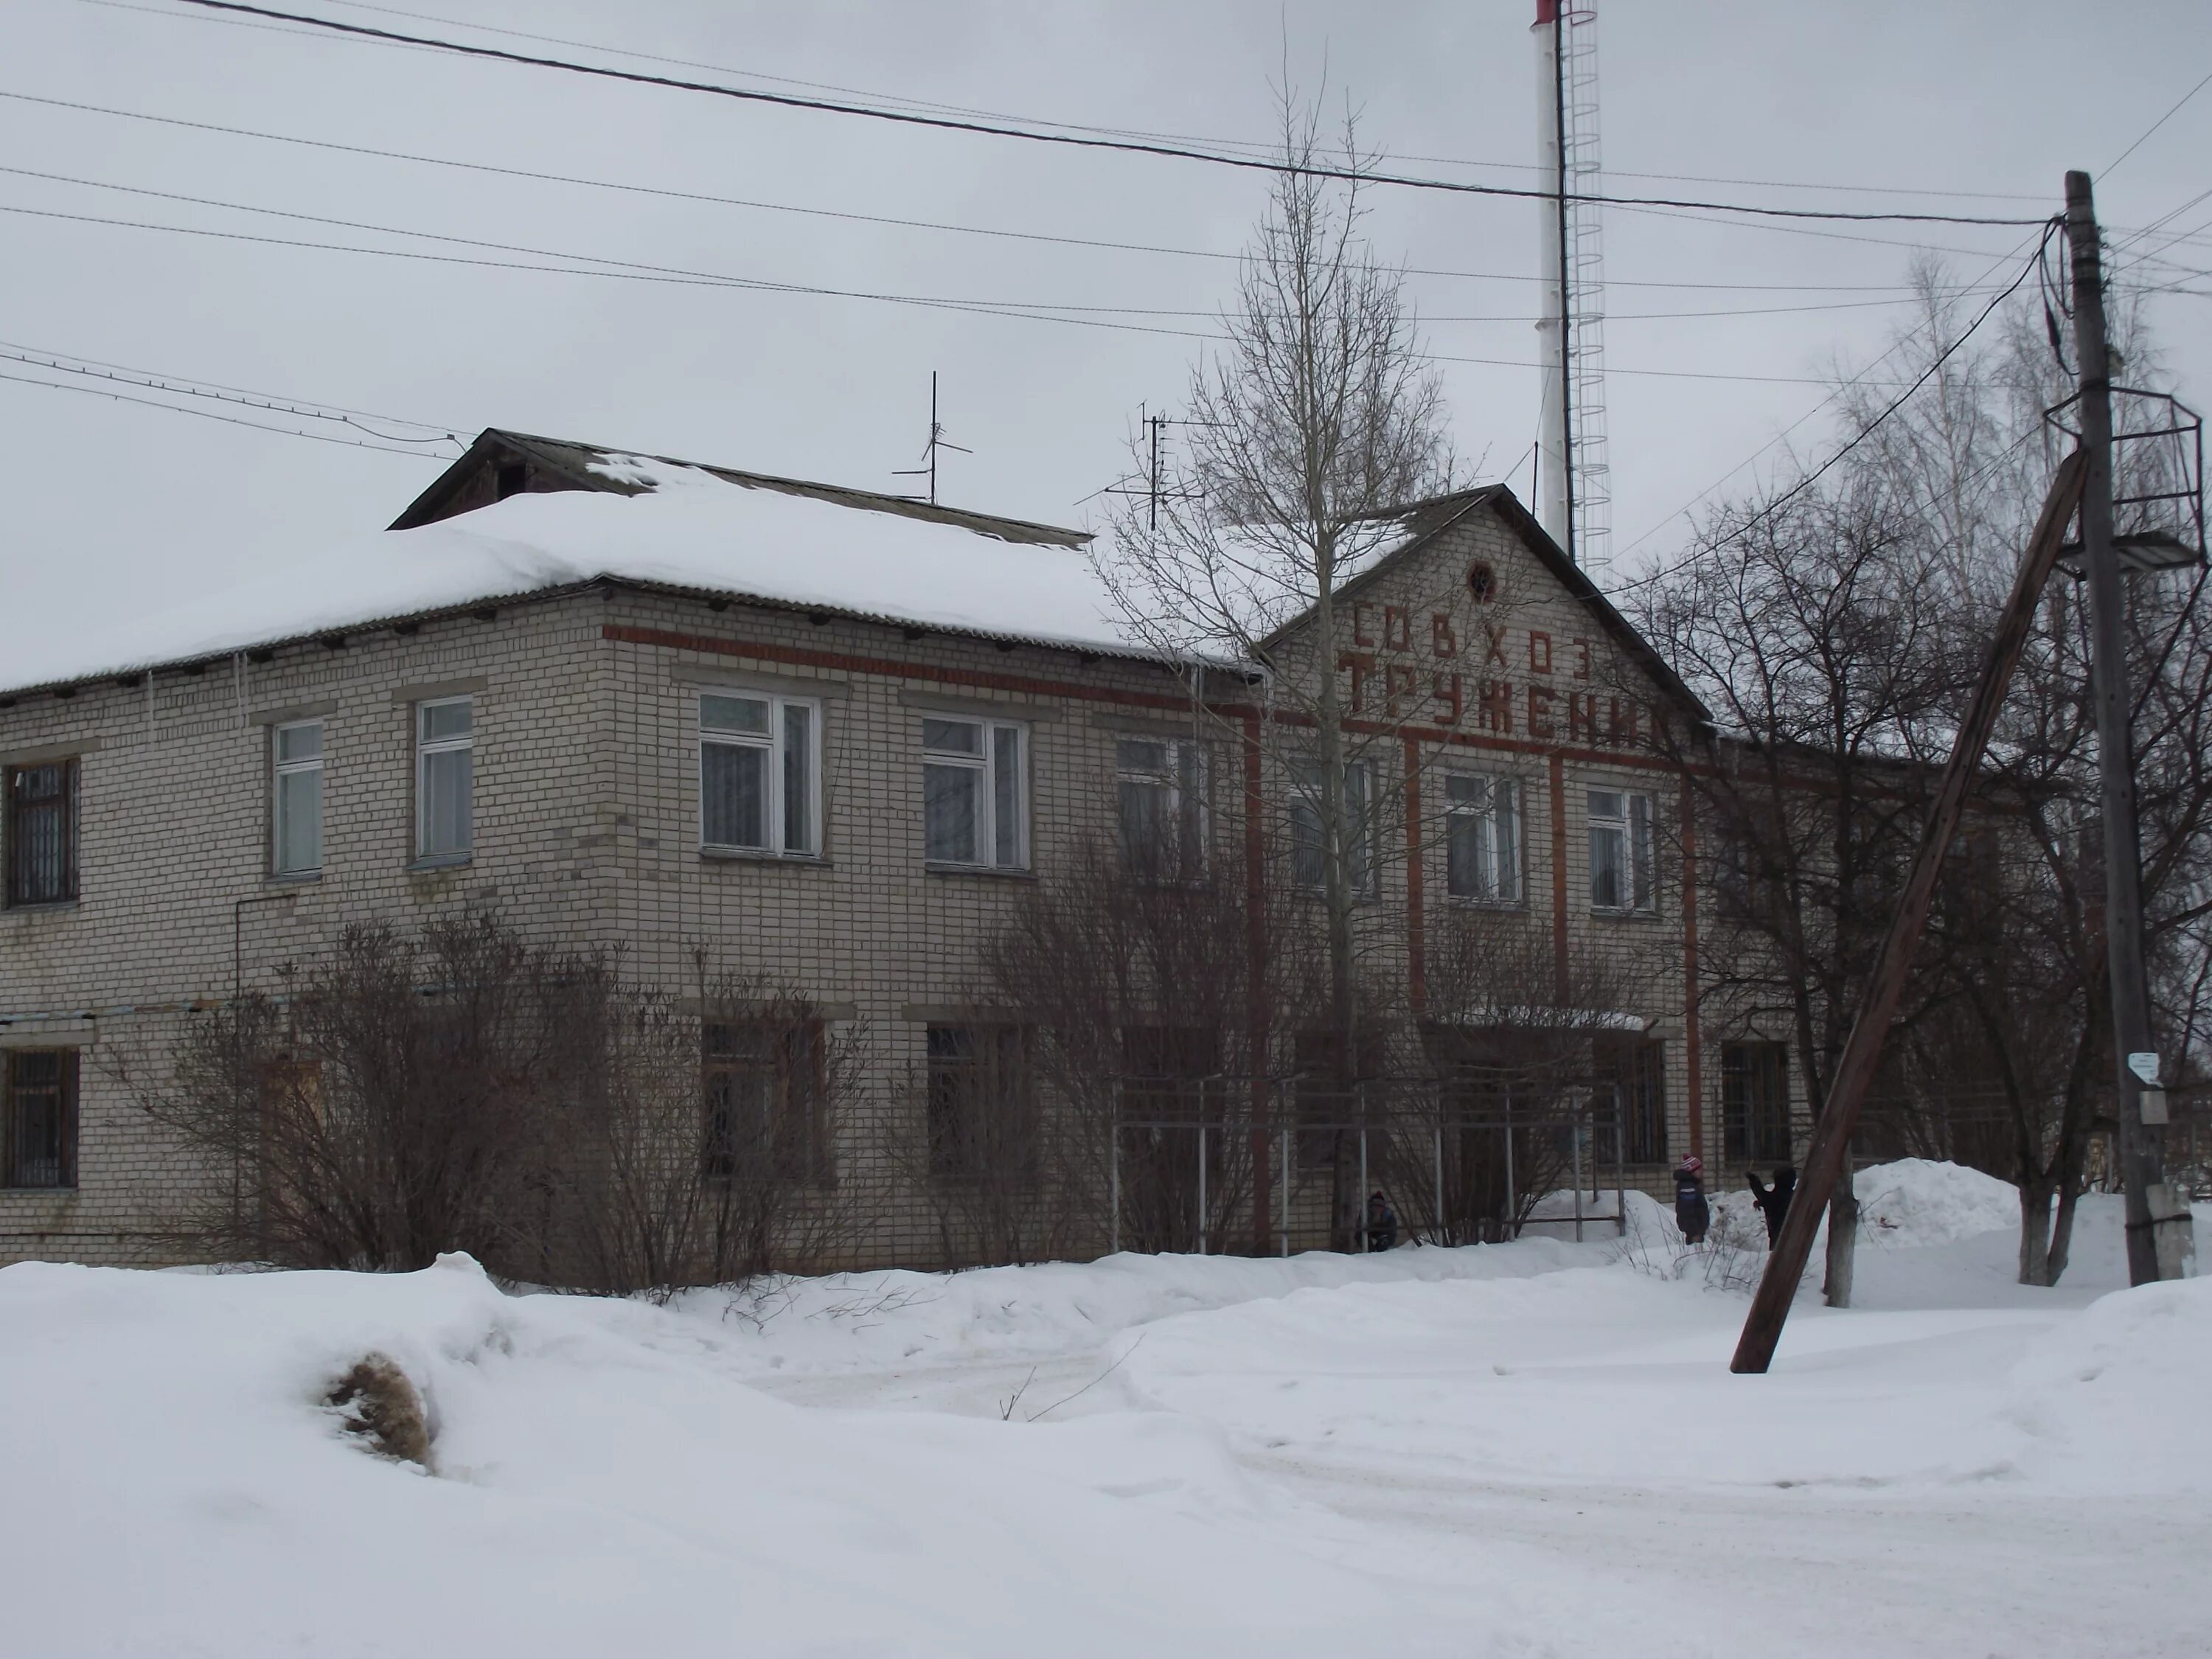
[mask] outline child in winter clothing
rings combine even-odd
[[[1786,1164],[1774,1170],[1772,1187],[1763,1186],[1754,1173],[1746,1170],[1746,1177],[1754,1194],[1754,1205],[1764,1212],[1768,1230],[1770,1249],[1778,1237],[1793,1198],[1796,1178],[1794,1168]]]
[[[1370,1197],[1366,1208],[1367,1248],[1370,1252],[1388,1250],[1395,1247],[1398,1231],[1398,1218],[1382,1191],[1377,1189]]]
[[[1702,1161],[1695,1156],[1686,1157],[1674,1171],[1676,1219],[1686,1243],[1693,1247],[1701,1244],[1710,1224],[1710,1209],[1702,1188]]]

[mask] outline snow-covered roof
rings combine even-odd
[[[9,653],[8,689],[24,690],[140,671],[557,590],[607,578],[901,624],[1117,655],[1153,657],[1128,638],[1076,532],[1058,542],[1009,536],[1041,528],[1009,520],[1006,536],[980,515],[922,516],[868,506],[853,492],[811,494],[738,482],[729,473],[641,456],[610,453],[593,465],[618,488],[525,494],[416,528],[344,535],[293,555],[254,580],[154,616],[86,626],[22,641]]]

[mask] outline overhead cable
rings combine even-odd
[[[1418,176],[1220,153],[1134,139],[1023,128],[1010,125],[854,104],[658,75],[393,31],[231,0],[177,0],[202,9],[291,22],[339,33],[436,50],[458,55],[776,106],[1065,147],[1149,155],[1272,173],[1483,197],[1557,202],[1561,193],[1540,189],[1422,178]],[[1602,197],[1569,192],[1565,200],[1596,205],[1653,207],[1771,218],[2018,228],[2039,224],[2042,220],[1898,211],[1800,209],[1663,198]]]

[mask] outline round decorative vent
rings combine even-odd
[[[1487,604],[1495,598],[1497,580],[1493,568],[1487,562],[1478,560],[1470,564],[1468,574],[1468,589],[1476,602]]]

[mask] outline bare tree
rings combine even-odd
[[[854,1195],[838,1177],[835,1152],[866,1070],[865,1033],[833,1031],[813,1000],[781,985],[714,973],[702,952],[695,957],[694,996],[683,1000],[604,971],[579,987],[562,1027],[562,1082],[544,1175],[553,1200],[538,1235],[551,1280],[605,1292],[664,1294],[678,1288],[730,1283],[817,1263],[850,1237]]]
[[[552,1082],[558,988],[583,960],[533,952],[492,918],[434,922],[416,942],[378,925],[347,928],[326,963],[290,974],[283,998],[253,997],[192,1019],[163,1067],[143,1056],[113,1060],[143,1109],[234,1182],[205,1190],[179,1226],[203,1246],[288,1266],[409,1270],[427,1266],[442,1251],[466,1250],[491,1263],[510,1259],[518,1218],[530,1212],[529,1175],[540,1135],[534,1101]]]
[[[1723,926],[1758,944],[1716,989],[1728,1001],[1787,1011],[1807,1088],[1820,1100],[1925,816],[1925,789],[1944,752],[2065,439],[2043,416],[2065,394],[2041,319],[2022,304],[1990,337],[1937,358],[1966,326],[1960,290],[1932,260],[1914,266],[1923,325],[1895,342],[1903,374],[1929,371],[1929,386],[1888,417],[1863,386],[1842,386],[1845,425],[1863,440],[1817,487],[1791,484],[1724,508],[1705,525],[1690,556],[1641,597],[1637,620],[1723,718],[1720,745],[1707,754],[1684,733],[1661,734],[1692,771]],[[1972,1146],[2021,1188],[2023,1281],[2053,1283],[2065,1261],[2071,1218],[2110,1064],[2095,827],[2094,746],[2080,599],[2060,582],[2024,657],[1887,1057],[1887,1101],[1951,1147]],[[2204,1033],[2207,828],[2212,828],[2212,670],[2199,581],[2133,584],[2129,647],[2153,982],[2162,1019],[2185,1051]],[[1831,1215],[1829,1285],[1848,1295],[1849,1194],[1839,1192]],[[2122,303],[2116,329],[2142,385],[2154,373],[2138,305]],[[2006,1132],[1978,1139],[1968,1125],[1994,1107]]]
[[[1282,144],[1269,207],[1243,261],[1237,303],[1224,314],[1225,348],[1194,372],[1188,394],[1187,463],[1154,514],[1151,503],[1125,512],[1097,567],[1136,636],[1173,655],[1265,664],[1274,714],[1264,734],[1304,804],[1324,903],[1332,1019],[1347,1035],[1355,1022],[1355,902],[1370,876],[1380,768],[1364,800],[1347,763],[1365,738],[1350,726],[1336,657],[1338,589],[1404,532],[1403,510],[1451,488],[1454,468],[1436,375],[1424,362],[1403,270],[1380,264],[1361,234],[1365,210],[1358,181],[1319,176],[1324,149],[1318,106],[1303,106],[1286,88],[1280,100]],[[1327,164],[1358,174],[1364,163],[1355,120],[1348,115]]]
[[[293,1267],[410,1270],[462,1249],[510,1277],[608,1293],[659,1293],[808,1263],[844,1239],[851,1199],[836,1183],[833,1156],[842,1108],[857,1089],[860,1039],[832,1037],[814,1005],[790,991],[701,972],[690,999],[627,978],[615,953],[531,946],[494,915],[434,922],[415,940],[379,926],[347,929],[326,960],[287,969],[283,995],[250,998],[193,1018],[167,1055],[112,1055],[111,1063],[145,1111],[232,1181],[204,1188],[178,1229],[204,1249]]]

